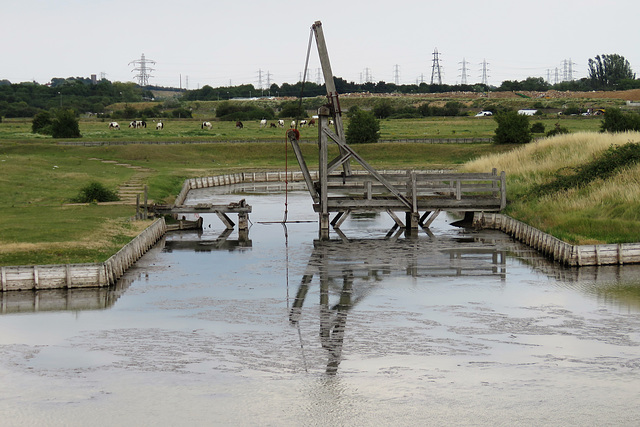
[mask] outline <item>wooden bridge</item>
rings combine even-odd
[[[328,238],[330,224],[337,230],[350,213],[386,211],[393,219],[397,227],[404,228],[410,233],[420,226],[427,228],[441,211],[476,212],[499,212],[506,207],[506,178],[504,172],[498,174],[496,168],[489,173],[443,173],[408,170],[404,173],[380,173],[355,152],[345,141],[328,127],[330,112],[329,107],[321,107],[318,112],[319,132],[319,164],[318,179],[314,181],[307,167],[294,131],[288,133],[289,140],[292,145],[313,202],[314,210],[319,214],[320,238]],[[328,160],[328,146],[332,142],[339,146],[340,154],[333,160]],[[353,159],[363,168],[352,171],[350,163]],[[396,213],[405,212],[405,223]],[[331,220],[330,214],[336,214]]]
[[[298,142],[299,132],[292,129],[287,134],[296,156],[314,204],[314,210],[319,214],[320,238],[328,238],[330,224],[337,230],[351,212],[387,211],[398,226],[410,231],[422,226],[427,227],[442,210],[473,212],[477,211],[494,212],[502,210],[506,204],[505,172],[498,175],[496,170],[485,174],[445,174],[408,171],[404,174],[385,175],[378,172],[351,148],[346,142],[340,106],[323,33],[321,21],[316,21],[311,29],[315,36],[327,92],[328,104],[318,109],[318,124],[319,168],[317,181],[313,181]],[[328,147],[331,142],[338,145],[339,155],[329,162]],[[352,171],[351,161],[357,162],[363,171]],[[394,212],[405,212],[406,226]],[[330,220],[331,213],[337,214]]]
[[[178,216],[182,214],[191,213],[203,214],[204,213],[215,213],[225,225],[228,230],[233,229],[236,224],[229,218],[228,214],[238,214],[238,230],[246,232],[248,229],[248,214],[252,212],[252,207],[243,199],[238,202],[231,203],[226,205],[218,205],[207,203],[201,203],[194,205],[154,205],[150,208],[154,213],[159,215],[170,214]]]

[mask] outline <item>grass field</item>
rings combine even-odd
[[[221,174],[240,171],[284,170],[287,149],[290,169],[298,168],[290,148],[285,144],[284,129],[260,128],[258,122],[248,122],[243,129],[236,129],[233,122],[213,122],[213,130],[202,130],[196,120],[167,120],[165,129],[159,132],[150,120],[148,129],[129,129],[123,122],[121,131],[108,130],[108,121],[82,120],[79,125],[83,136],[73,142],[111,141],[129,144],[88,146],[60,145],[51,138],[32,134],[30,120],[5,120],[0,125],[0,198],[2,213],[0,217],[0,265],[71,263],[104,261],[142,228],[144,223],[130,222],[129,218],[135,214],[135,207],[118,205],[98,205],[70,206],[69,202],[88,182],[97,181],[112,190],[132,179],[137,171],[120,165],[126,163],[149,171],[145,176],[150,198],[158,202],[171,202],[186,178]],[[354,147],[359,154],[375,167],[382,169],[427,169],[456,168],[469,161],[488,155],[495,155],[512,151],[516,147],[483,143],[461,144],[433,144],[402,142],[383,142]],[[434,118],[381,121],[382,139],[456,138],[492,137],[496,122],[490,118],[461,117],[448,119]],[[317,129],[304,128],[302,132],[302,148],[311,168],[317,167]],[[600,119],[577,117],[561,119],[561,124],[571,130],[594,131],[600,127]],[[549,130],[558,119],[541,119]],[[179,144],[153,144],[153,142],[175,142]],[[517,185],[517,180],[510,180],[509,186]],[[331,156],[338,154],[333,145]],[[251,141],[242,143],[228,141]]]
[[[149,120],[145,129],[129,129],[127,121],[119,121],[122,130],[111,130],[107,127],[110,120],[84,119],[79,122],[82,136],[77,142],[89,141],[140,142],[237,141],[285,141],[285,129],[268,127],[260,128],[258,121],[244,122],[244,129],[236,129],[235,122],[223,121],[211,121],[213,128],[209,130],[200,128],[201,121],[183,119],[164,120],[164,130],[156,130],[154,121]],[[419,119],[381,120],[380,140],[459,138],[492,138],[497,125],[493,117],[428,117]],[[31,133],[31,121],[27,119],[5,119],[0,125],[0,141],[5,140],[28,142],[32,141],[51,140],[50,137]],[[549,131],[558,123],[572,131],[598,131],[602,120],[597,117],[566,117],[562,118],[541,116],[532,118],[531,123],[542,122]],[[313,127],[305,127],[300,129],[302,140],[317,141],[317,129]],[[348,126],[348,120],[345,120],[345,130]],[[290,121],[286,120],[288,128]]]

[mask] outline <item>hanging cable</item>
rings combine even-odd
[[[299,140],[299,134],[298,127],[302,113],[302,105],[304,89],[308,67],[311,47],[313,39],[313,29],[311,27],[306,56],[304,71],[301,85],[298,108],[296,113],[294,131],[296,136]],[[287,223],[288,211],[288,154],[289,134],[290,130],[286,132],[285,143],[285,202],[283,223]]]

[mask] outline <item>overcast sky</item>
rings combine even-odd
[[[482,81],[482,63],[486,62],[488,84],[498,85],[505,80],[523,80],[529,77],[550,77],[553,84],[570,69],[575,80],[586,76],[588,59],[598,55],[615,53],[625,57],[640,76],[640,24],[640,0],[532,0],[419,0],[369,1],[209,0],[4,0],[0,9],[2,46],[0,64],[0,78],[16,83],[26,81],[49,82],[52,77],[89,77],[92,73],[114,81],[136,81],[136,61],[144,54],[152,69],[149,84],[162,86],[195,88],[247,84],[259,87],[261,73],[263,88],[269,83],[297,83],[304,68],[310,28],[315,21],[321,21],[334,74],[349,81],[382,81],[404,84],[431,81],[434,52],[437,48],[443,84],[461,83],[464,60],[467,84]],[[314,40],[309,67],[309,81],[317,81],[319,62]]]

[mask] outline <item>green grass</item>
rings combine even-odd
[[[69,146],[57,145],[52,141],[0,142],[0,189],[2,208],[0,219],[0,265],[17,265],[41,263],[74,263],[104,261],[130,239],[142,225],[131,225],[127,219],[135,214],[135,206],[94,205],[72,206],[66,205],[87,183],[96,181],[112,189],[130,179],[137,172],[121,164],[145,167],[150,199],[160,202],[170,202],[179,193],[185,178],[208,176],[240,171],[285,170],[285,149],[288,153],[289,169],[299,169],[292,150],[283,142],[218,143],[155,145],[143,144],[89,146]],[[354,148],[373,166],[381,169],[412,168],[421,169],[450,168],[483,154],[505,152],[513,147],[488,144],[443,144],[382,143],[358,145]],[[317,168],[318,149],[316,143],[302,143],[301,147],[310,168]],[[337,156],[337,146],[332,146],[330,156]],[[104,163],[101,159],[120,163]]]
[[[483,171],[490,165],[506,172],[508,193],[507,210],[508,214],[572,244],[591,244],[640,242],[640,165],[634,162],[620,160],[617,155],[630,153],[632,159],[636,145],[632,142],[640,142],[640,133],[630,132],[617,134],[585,133],[559,136],[523,146],[511,152],[483,157],[464,165],[465,171]],[[571,179],[572,185],[553,185],[561,177],[570,177],[576,175],[579,179]],[[618,163],[625,165],[617,167]]]
[[[284,129],[260,129],[257,122],[245,123],[245,129],[236,129],[232,122],[215,122],[212,131],[201,130],[196,120],[167,121],[165,130],[156,131],[151,122],[148,129],[128,129],[125,122],[121,131],[108,130],[106,121],[84,120],[79,124],[83,137],[73,142],[102,141],[125,142],[130,144],[83,146],[58,145],[52,138],[31,134],[29,120],[4,120],[0,125],[0,231],[0,265],[95,262],[105,260],[138,232],[144,225],[127,221],[136,212],[133,206],[92,205],[72,206],[66,205],[87,183],[95,181],[112,190],[133,177],[137,171],[109,161],[143,167],[148,170],[145,177],[150,199],[159,202],[172,202],[186,178],[242,171],[285,170],[285,149],[289,159],[289,169],[298,169],[292,149],[285,144]],[[379,169],[431,169],[456,168],[471,160],[484,156],[512,152],[513,146],[480,143],[466,144],[380,143],[358,145],[353,147],[367,162]],[[382,139],[392,139],[471,137],[491,137],[495,127],[495,121],[489,118],[460,117],[447,119],[439,118],[382,121]],[[310,168],[317,168],[317,129],[304,128],[302,132],[302,150]],[[576,118],[563,121],[562,126],[579,129],[598,129],[600,120]],[[508,185],[517,187],[519,174],[514,174]],[[501,165],[497,162],[492,165],[485,165],[484,172]],[[335,144],[330,151],[331,158],[338,154]],[[152,144],[161,141],[179,142],[175,144]],[[254,142],[228,142],[241,140]]]
[[[146,143],[159,142],[190,142],[263,141],[284,142],[286,128],[260,128],[258,121],[244,121],[244,129],[237,129],[234,122],[212,120],[212,130],[200,129],[201,120],[171,119],[163,120],[166,127],[162,130],[155,130],[155,123],[149,120],[147,129],[128,129],[128,121],[119,121],[122,130],[108,130],[109,120],[84,119],[80,121],[81,138],[69,141],[82,142],[142,142]],[[381,120],[380,140],[459,138],[492,138],[497,125],[493,117],[427,117],[415,119]],[[31,121],[27,119],[5,119],[0,125],[0,141],[7,140],[25,142],[52,141],[51,137],[31,133]],[[531,118],[531,123],[541,120],[547,130],[551,130],[557,121],[572,132],[583,131],[598,131],[602,119],[594,117],[571,117],[561,118],[544,116]],[[317,141],[317,127],[305,127],[300,129],[302,141]],[[344,123],[346,130],[349,120],[345,118]],[[287,129],[290,121],[286,119]]]

